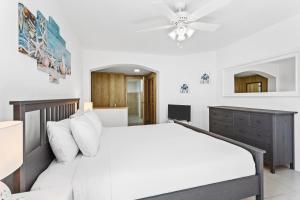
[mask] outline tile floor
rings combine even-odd
[[[296,172],[296,171],[284,168],[280,169],[278,169],[275,174],[271,174],[269,170],[267,169],[266,168],[264,176],[265,178],[264,182],[265,192],[265,200],[300,200],[300,172]],[[253,198],[248,198],[243,200],[255,200],[254,196]]]

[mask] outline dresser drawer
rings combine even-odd
[[[233,123],[229,121],[222,120],[214,118],[211,118],[210,120],[210,124],[214,126],[225,126],[223,125],[229,126],[233,126]]]
[[[210,132],[216,133],[222,135],[226,137],[228,137],[232,138],[234,134],[233,127],[231,124],[222,123],[215,121],[216,122],[211,122],[210,125]]]
[[[241,142],[245,143],[246,144],[250,145],[254,147],[256,147],[260,149],[264,150],[269,153],[272,153],[272,145],[264,142],[265,141],[260,141],[256,139],[250,138],[252,137],[247,137],[247,136],[245,137],[240,135],[239,137]]]
[[[235,127],[234,131],[237,136],[240,137],[240,136],[247,139],[257,143],[267,144],[270,145],[272,141],[271,133],[270,132],[272,131],[264,130],[257,129],[259,130],[249,127]]]
[[[233,122],[233,111],[218,109],[211,109],[210,112],[210,118],[213,119],[218,119],[223,121],[232,122]]]
[[[250,125],[250,114],[245,112],[234,112],[234,126],[237,127],[246,127]]]
[[[250,122],[252,127],[259,129],[267,130],[271,130],[272,128],[272,115],[268,114],[261,114],[255,113],[251,113],[250,116]]]
[[[251,135],[250,129],[248,129],[244,127],[235,127],[234,132],[235,130],[235,134],[238,136],[241,136],[247,138],[249,138]]]
[[[252,135],[253,135],[258,138],[263,139],[269,142],[273,141],[272,140],[272,131],[271,129],[267,130],[269,129],[260,129],[253,127],[251,127],[251,131]]]
[[[233,127],[229,125],[223,124],[216,124],[218,125],[213,125],[212,124],[211,129],[214,130],[225,132],[233,132]]]

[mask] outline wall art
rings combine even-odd
[[[66,48],[66,43],[60,34],[60,28],[53,18],[51,17],[47,20],[42,13],[43,12],[38,11],[36,17],[26,8],[23,4],[19,3],[18,9],[19,17],[19,46],[18,50],[22,53],[31,57],[37,60],[37,66],[38,70],[42,71],[49,74],[49,78],[50,82],[55,83],[59,83],[60,77],[65,79],[67,75],[71,75],[71,54]]]
[[[18,19],[19,35],[19,39],[18,44],[19,46],[18,51],[33,58],[36,58],[36,18],[24,5],[20,4],[19,5],[18,10],[19,14]]]
[[[185,83],[181,85],[180,89],[180,93],[184,94],[188,94],[189,92],[189,88],[188,84]]]
[[[211,79],[210,81],[211,77],[210,73],[205,72],[201,74],[200,80],[200,84],[210,84],[210,83]]]

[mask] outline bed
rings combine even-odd
[[[71,185],[73,189],[74,200],[92,200],[96,199],[111,200],[132,200],[136,199],[155,200],[196,200],[200,199],[211,200],[215,199],[230,200],[236,200],[254,196],[259,200],[263,199],[263,151],[255,148],[176,121],[175,124],[165,124],[134,127],[106,128],[102,137],[99,151],[96,157],[89,158],[79,155],[74,162],[64,165],[55,162],[47,141],[45,123],[51,120],[55,121],[67,118],[74,113],[79,103],[78,99],[66,100],[30,101],[22,102],[11,102],[14,106],[14,119],[25,121],[25,113],[35,110],[40,110],[40,118],[41,142],[28,155],[24,155],[24,166],[14,175],[13,182],[14,189],[22,191],[44,189],[65,184]],[[24,132],[25,140],[30,133]]]

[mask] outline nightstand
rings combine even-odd
[[[72,189],[68,188],[69,187],[65,187],[63,188],[54,188],[45,190],[29,191],[31,192],[20,193],[12,195],[12,200],[73,200],[73,196]]]

